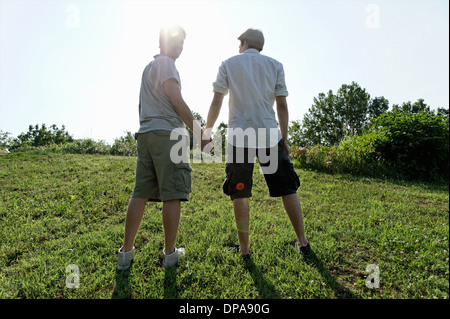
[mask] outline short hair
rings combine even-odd
[[[261,30],[255,29],[250,28],[243,33],[238,38],[243,46],[245,40],[250,48],[253,48],[262,51],[264,44],[264,36]]]
[[[178,25],[174,25],[176,26],[170,26],[161,28],[160,30],[159,39],[159,43],[160,47],[167,43],[171,41],[171,39],[183,37],[181,38],[185,39],[186,37],[186,33],[184,29],[180,26]]]

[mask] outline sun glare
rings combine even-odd
[[[152,56],[159,53],[159,31],[162,26],[180,25],[186,32],[183,51],[176,63],[181,78],[182,92],[184,98],[192,111],[198,113],[206,120],[207,114],[212,97],[212,84],[216,77],[218,69],[222,61],[237,53],[238,44],[236,39],[237,35],[230,35],[226,23],[221,16],[220,5],[217,1],[200,1],[196,2],[188,1],[152,1],[148,2],[137,2],[125,3],[125,16],[127,28],[125,32],[125,37],[134,37],[134,42],[129,44],[142,50],[141,57],[136,63],[140,63],[140,69],[151,60]],[[222,121],[226,122],[227,111],[223,111],[220,116],[217,125]]]

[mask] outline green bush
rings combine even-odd
[[[350,136],[345,138],[337,145],[331,146],[317,145],[301,149],[292,148],[291,153],[291,157],[295,166],[299,168],[303,168],[332,173],[346,173],[356,175],[361,175],[377,177],[386,175],[387,173],[383,166],[383,162],[379,159],[373,156],[371,138],[366,136]]]
[[[32,146],[28,144],[24,144],[19,147],[14,149],[14,152],[26,152],[49,153],[78,154],[95,154],[108,155],[110,154],[111,146],[107,144],[103,141],[96,141],[92,139],[84,139],[80,140],[76,140],[71,142],[67,142],[62,144],[57,144],[53,143],[48,145],[42,146]]]
[[[113,145],[109,145],[104,141],[96,141],[92,139],[83,139],[75,140],[66,132],[64,125],[60,130],[56,125],[52,125],[50,130],[46,128],[44,123],[40,129],[37,125],[30,125],[28,133],[22,133],[16,138],[11,138],[10,133],[6,132],[0,131],[0,145],[1,149],[7,148],[13,152],[61,153],[68,154],[91,154],[112,155],[137,156],[137,144],[131,132],[127,131],[125,135],[114,140]]]
[[[30,149],[30,148],[46,146],[53,144],[61,144],[73,142],[73,138],[65,130],[64,124],[60,130],[54,123],[48,129],[45,124],[42,124],[40,128],[37,124],[35,125],[29,125],[28,132],[20,134],[17,138],[13,139],[8,146],[11,151],[26,150]]]
[[[59,146],[54,147],[52,150],[56,152],[68,153],[73,154],[95,154],[108,155],[110,154],[111,146],[107,144],[103,141],[96,141],[92,139],[84,139],[80,140],[77,140],[70,143],[63,144]]]
[[[318,144],[313,146],[305,148],[299,149],[294,146],[291,148],[290,153],[294,166],[300,168],[304,168],[321,171],[325,171],[332,172],[333,168],[331,166],[330,161],[331,151],[331,147]]]
[[[383,160],[376,156],[376,152],[374,150],[374,140],[376,140],[376,136],[373,132],[369,132],[360,136],[348,136],[341,141],[336,148],[336,156],[335,165],[341,173],[342,172],[358,175],[375,176],[385,175],[385,171],[383,168]]]
[[[301,149],[294,145],[291,151],[291,157],[296,167],[336,173],[345,173],[377,177],[389,177],[433,181],[447,180],[449,176],[449,132],[448,115],[436,114],[424,111],[415,114],[394,112],[386,113],[371,121],[371,128],[359,136],[347,136],[336,145],[332,146],[317,145]]]
[[[127,131],[126,130],[126,135],[122,137],[115,139],[115,140],[111,148],[110,153],[112,155],[133,156],[137,156],[137,144],[135,139],[131,132]]]
[[[2,151],[5,153],[7,153],[7,151],[6,151],[10,146],[12,143],[13,139],[10,132],[5,132],[1,130],[0,131],[0,151]]]
[[[397,112],[395,111],[384,114],[377,118],[372,120],[371,127],[373,132],[375,132],[377,137],[374,141],[374,152],[392,169],[407,177],[428,180],[448,179],[449,175],[449,120],[448,115],[436,114],[425,111],[421,111],[415,114]]]

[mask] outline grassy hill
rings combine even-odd
[[[308,260],[300,256],[294,248],[295,236],[280,199],[269,199],[263,176],[255,168],[253,197],[251,201],[251,236],[252,264],[246,268],[240,257],[226,253],[226,246],[238,243],[233,217],[232,203],[222,192],[221,187],[225,176],[223,164],[193,163],[192,201],[182,204],[182,214],[177,247],[186,247],[186,253],[177,269],[165,270],[162,265],[163,239],[161,213],[162,204],[148,204],[136,242],[137,253],[130,271],[116,272],[116,253],[122,243],[126,208],[134,185],[135,157],[14,153],[0,156],[0,298],[449,298],[449,243],[449,185],[416,184],[303,171],[298,171],[302,185],[299,191],[305,218],[306,231],[314,253]],[[380,271],[379,288],[367,288],[366,283],[366,266],[376,264]],[[66,287],[66,278],[72,274],[70,264],[79,268],[79,288]]]

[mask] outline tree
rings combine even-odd
[[[9,132],[5,132],[1,130],[0,131],[0,150],[4,150],[9,148],[12,143],[13,139],[11,133]]]
[[[327,94],[321,93],[314,99],[314,103],[309,110],[309,113],[305,114],[300,130],[301,137],[297,136],[296,139],[306,144],[301,146],[320,144],[327,145],[333,145],[339,143],[346,135],[360,135],[367,126],[369,119],[373,117],[377,117],[387,111],[389,106],[389,101],[383,97],[377,97],[371,100],[369,94],[355,82],[349,85],[345,84],[341,86],[335,95],[331,89]]]
[[[425,103],[424,104],[424,99],[419,99],[415,102],[411,104],[411,101],[405,102],[400,106],[396,104],[393,105],[392,111],[395,112],[402,114],[417,114],[420,112],[430,113],[432,112],[429,106]]]
[[[448,118],[449,116],[449,109],[447,108],[448,109],[442,108],[438,108],[437,111],[437,115],[441,115]]]
[[[303,129],[303,134],[308,144],[326,144],[330,143],[333,144],[339,140],[339,138],[337,130],[340,130],[338,120],[335,115],[336,98],[331,89],[327,95],[320,93],[318,97],[314,99],[314,103],[307,114],[305,115],[302,123]]]
[[[299,146],[306,146],[307,142],[304,137],[302,123],[298,120],[294,120],[296,121],[292,121],[288,128],[288,140],[290,145]]]
[[[65,131],[65,127],[63,124],[61,130],[54,124],[48,129],[45,124],[42,124],[40,128],[38,124],[34,125],[29,125],[28,132],[20,134],[13,142],[11,146],[12,149],[27,145],[35,147],[40,146],[44,146],[52,144],[60,144],[73,141],[73,138]]]
[[[337,93],[337,103],[335,108],[336,116],[339,120],[337,124],[342,126],[342,130],[338,132],[339,141],[346,135],[356,135],[361,133],[365,125],[368,118],[370,95],[354,81],[351,85],[343,84]]]
[[[376,118],[383,114],[387,112],[389,108],[389,101],[385,98],[382,96],[380,97],[376,97],[373,99],[369,101],[369,105],[368,114],[369,118]]]

